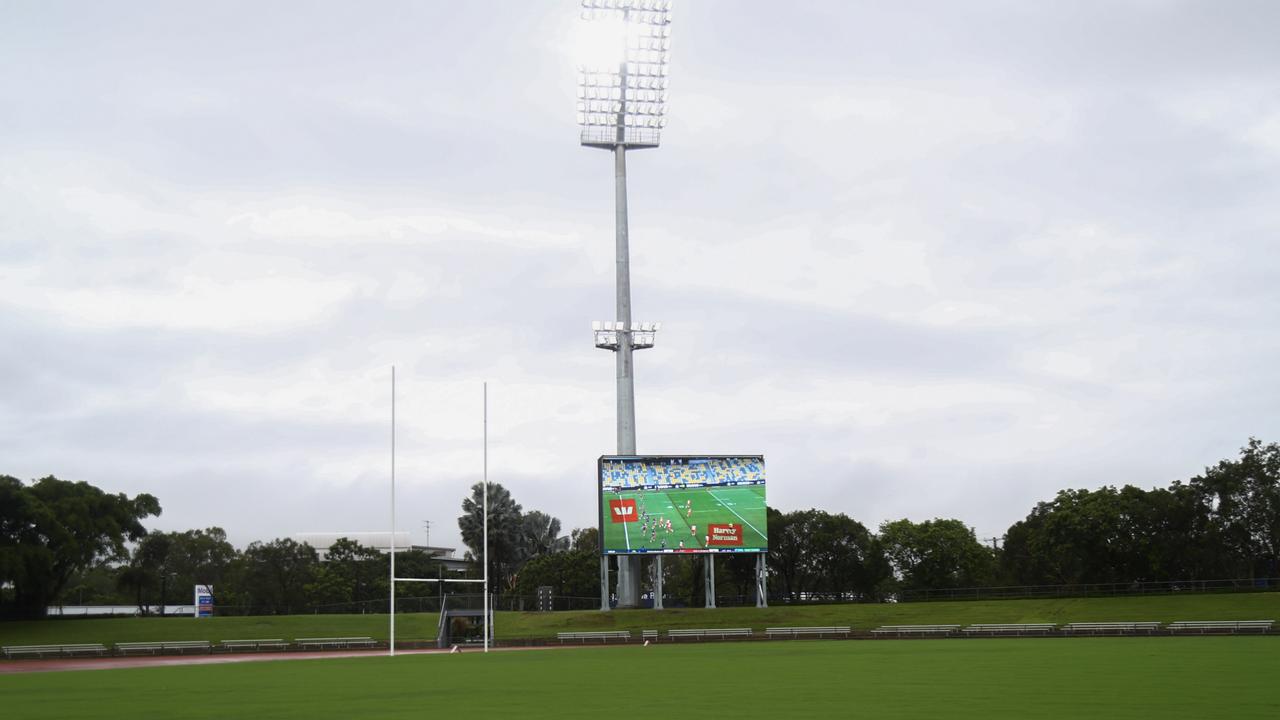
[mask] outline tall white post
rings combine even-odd
[[[491,624],[490,620],[489,567],[487,550],[488,542],[488,504],[487,499],[488,491],[487,468],[487,381],[483,385],[483,526],[482,561],[484,566],[483,583],[484,591],[483,609],[484,615],[484,652],[488,653]]]
[[[395,369],[394,364],[391,369],[391,528],[390,551],[390,592],[389,607],[390,611],[389,656],[395,656],[395,609],[396,579],[395,566],[396,550],[395,546],[396,526],[395,497]]]

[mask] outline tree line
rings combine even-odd
[[[768,508],[768,590],[774,599],[872,601],[910,597],[919,591],[1015,585],[1137,585],[1141,583],[1280,577],[1280,445],[1251,438],[1236,459],[1225,459],[1189,480],[1147,490],[1131,486],[1060,490],[1053,499],[1037,503],[1025,518],[1014,523],[996,546],[984,545],[961,519],[942,518],[916,522],[906,519],[884,522],[874,531],[844,514],[812,509],[784,513]],[[569,551],[531,559],[516,576],[515,590],[526,595],[541,585],[551,585],[559,594],[599,596],[599,563],[593,528],[589,544],[576,541]],[[664,560],[664,586],[668,597],[694,604],[702,603],[702,557],[677,557]],[[754,585],[754,557],[731,555],[717,560],[717,594],[749,597]]]
[[[914,591],[1004,585],[1062,585],[1277,577],[1280,571],[1280,445],[1250,439],[1237,458],[1224,460],[1191,479],[1148,490],[1130,486],[1062,490],[1013,524],[997,547],[984,545],[961,519],[889,520],[873,531],[848,515],[817,510],[768,511],[770,595],[779,600],[875,601],[909,596]],[[220,527],[174,532],[148,532],[142,521],[160,514],[160,502],[151,495],[109,494],[89,484],[48,477],[29,483],[0,475],[0,617],[41,617],[48,606],[59,604],[133,604],[144,610],[163,604],[189,604],[193,584],[214,585],[217,605],[255,614],[294,613],[329,606],[383,608],[389,591],[387,555],[344,538],[331,547],[324,562],[313,547],[286,538],[234,548]],[[599,598],[599,544],[597,528],[577,529],[562,537],[559,519],[539,510],[525,511],[501,484],[489,484],[489,574],[495,592],[532,597],[538,587],[550,586],[558,596]],[[683,555],[664,561],[664,586],[673,603],[701,604],[704,557]],[[717,559],[717,594],[748,597],[754,588],[754,555],[729,555]],[[482,556],[482,485],[476,483],[462,502],[459,526],[469,560]],[[420,551],[397,553],[398,575],[435,578],[442,573],[439,563]]]
[[[109,494],[85,482],[71,482],[48,476],[28,485],[10,476],[0,476],[0,618],[39,618],[53,605],[133,605],[146,614],[165,606],[192,604],[194,584],[213,585],[216,605],[247,614],[289,614],[335,605],[351,611],[366,606],[385,609],[389,585],[388,556],[349,539],[341,539],[328,549],[324,563],[314,547],[288,538],[252,543],[240,550],[234,547],[220,527],[174,532],[147,531],[141,521],[160,514],[160,504],[152,495]],[[421,551],[397,553],[398,572],[416,577],[435,577],[441,572],[440,563]]]

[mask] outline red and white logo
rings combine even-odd
[[[637,518],[636,500],[632,499],[609,500],[611,522],[618,523],[635,522]]]

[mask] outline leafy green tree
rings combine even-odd
[[[970,587],[989,584],[994,581],[995,557],[992,551],[981,544],[972,530],[957,519],[937,519],[916,523],[903,519],[882,524],[879,533],[880,541],[903,589],[910,590]]]
[[[347,605],[352,609],[368,602],[387,599],[389,583],[388,577],[389,561],[385,555],[376,549],[364,546],[355,541],[345,538],[341,538],[329,548],[325,560],[316,565],[312,581],[306,586],[309,605]]]
[[[87,483],[66,481],[50,476],[28,485],[11,476],[0,476],[0,587],[11,586],[10,590],[0,593],[0,616],[34,618],[43,616],[48,608],[62,593],[72,577],[102,560],[125,558],[127,551],[126,543],[140,540],[147,533],[140,520],[160,513],[159,503],[152,495],[140,494],[132,498],[122,494],[109,494]]]
[[[831,514],[814,509],[784,513],[768,509],[768,528],[770,547],[767,563],[775,592],[794,600],[804,595],[851,599],[876,599],[879,595],[879,587],[892,573],[881,543],[862,524],[842,514]]]
[[[683,602],[690,607],[698,607],[703,605],[705,598],[704,575],[705,571],[703,555],[677,555],[664,560],[664,594]]]
[[[755,584],[757,555],[753,553],[732,553],[719,556],[716,562],[716,582],[718,595],[732,595],[742,599],[744,603],[751,601],[755,594]]]
[[[1214,575],[1213,539],[1208,530],[1203,504],[1184,486],[1176,484],[1169,489],[1143,490],[1135,487],[1063,490],[1051,501],[1038,503],[1026,519],[1014,524],[1007,533],[1001,558],[1007,578],[1017,584],[1127,584],[1162,580],[1191,579],[1202,573]]]
[[[1251,438],[1236,460],[1224,460],[1187,483],[1175,482],[1166,488],[1105,487],[1095,490],[1063,490],[1051,501],[1038,503],[1027,517],[1009,528],[1000,560],[1008,581],[1023,584],[1133,583],[1280,575],[1280,446]]]
[[[287,538],[265,542],[253,542],[246,548],[233,572],[235,579],[229,600],[234,603],[246,606],[251,612],[265,614],[287,614],[300,611],[310,604],[305,588],[313,581],[319,563],[316,551],[308,545]]]
[[[836,599],[877,600],[881,584],[892,575],[889,562],[880,543],[865,526],[843,514],[831,514],[820,511],[808,511],[806,524],[808,549],[801,564],[801,571],[810,591]]]
[[[1038,503],[1024,520],[1014,524],[1006,534],[1003,556],[1010,576],[1019,584],[1066,584],[1115,582],[1114,561],[1121,549],[1114,544],[1118,541],[1119,506],[1115,501],[1117,491],[1108,487],[1093,491],[1081,489],[1059,491],[1052,501]]]
[[[56,604],[67,605],[118,605],[131,603],[135,600],[130,592],[122,590],[119,581],[120,567],[104,560],[74,574],[58,599]]]
[[[195,584],[213,585],[215,594],[220,594],[225,588],[223,581],[237,554],[221,528],[213,527],[203,530],[190,530],[182,532],[151,532],[133,548],[128,564],[118,568],[118,588],[133,594],[141,612],[146,612],[151,605],[161,606],[190,603],[193,599],[192,591]]]
[[[798,511],[784,514],[773,508],[767,508],[767,528],[770,546],[767,561],[767,565],[772,591],[792,600],[797,599],[801,588],[801,568],[807,548],[808,540],[803,531],[816,511]]]
[[[1149,531],[1145,549],[1152,577],[1159,580],[1183,580],[1216,578],[1234,574],[1220,535],[1214,530],[1209,503],[1194,488],[1176,480],[1166,489],[1158,488],[1145,493],[1145,523]]]
[[[396,560],[397,575],[403,577],[433,578],[439,576],[442,570],[441,563],[426,552],[419,550],[405,550],[397,553]],[[379,572],[385,577],[389,571],[389,558],[386,554],[382,556]],[[477,576],[480,574],[472,572],[470,576]]]
[[[228,540],[225,531],[215,526],[204,529],[193,529],[178,533],[171,533],[170,568],[176,574],[178,586],[184,588],[184,592],[191,592],[196,584],[212,585],[216,594],[238,553]]]
[[[139,597],[153,604],[162,606],[167,603],[166,595],[170,585],[170,579],[174,574],[171,568],[173,543],[172,536],[166,533],[152,533],[142,539],[135,549],[130,567],[138,571],[136,576],[141,583]],[[141,603],[138,611],[147,615],[148,603]]]
[[[1280,443],[1264,444],[1256,438],[1250,438],[1237,460],[1223,460],[1190,481],[1190,485],[1205,499],[1213,532],[1220,541],[1225,552],[1224,564],[1229,564],[1235,575],[1274,577],[1280,573]]]
[[[53,575],[55,552],[43,529],[57,524],[48,508],[34,497],[19,479],[8,476],[0,476],[0,617],[39,617],[43,604],[41,597],[54,582]]]
[[[146,607],[145,594],[153,579],[152,575],[141,567],[130,564],[120,567],[116,576],[117,580],[117,586],[121,591],[131,595],[134,603],[141,611]]]
[[[576,549],[544,554],[529,560],[519,571],[515,588],[516,594],[524,596],[534,596],[538,587],[551,586],[555,595],[582,598],[594,598],[599,596],[599,553],[595,550]]]
[[[597,527],[574,529],[571,533],[570,538],[571,550],[588,550],[599,554],[600,550],[599,531]]]

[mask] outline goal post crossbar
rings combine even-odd
[[[392,579],[393,582],[413,582],[436,583],[485,583],[484,579],[453,579],[447,578],[443,579],[433,578],[401,578],[397,577]]]
[[[396,575],[396,391],[395,365],[391,369],[390,499],[391,521],[389,576],[389,631],[388,654],[394,658],[396,646],[395,620],[396,616],[396,582],[433,582],[482,583],[485,625],[484,640],[484,652],[488,653],[493,631],[492,626],[493,609],[489,592],[488,533],[489,506],[488,499],[488,419],[487,382],[482,383],[483,438],[482,451],[482,550],[480,559],[483,569],[483,579],[435,578],[401,578]]]

